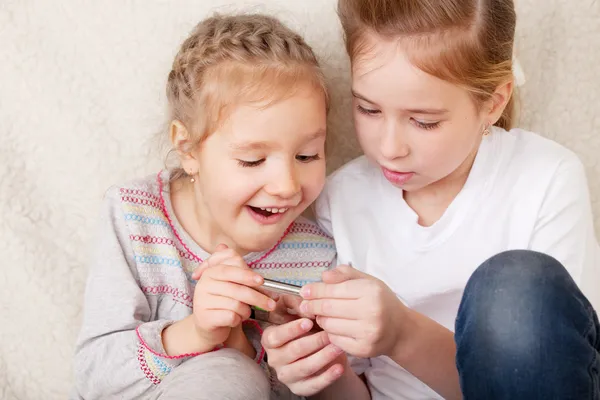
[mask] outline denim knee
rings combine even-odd
[[[592,385],[597,376],[597,357],[598,339],[597,318],[590,304],[580,291],[566,269],[555,259],[547,255],[531,251],[517,250],[502,253],[490,258],[477,269],[468,282],[459,310],[456,323],[457,365],[464,391],[479,387],[484,380],[489,398],[508,398],[520,393],[525,396],[540,392],[535,388],[547,385],[546,379],[562,380],[566,379],[584,385]],[[510,390],[525,390],[527,392],[505,392]]]

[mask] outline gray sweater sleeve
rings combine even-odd
[[[127,227],[117,192],[114,187],[107,194],[95,248],[92,258],[86,287],[83,322],[75,354],[75,388],[79,396],[89,400],[117,397],[122,398],[135,398],[146,397],[163,378],[185,359],[179,358],[175,359],[166,357],[160,334],[165,327],[173,321],[153,320],[152,309],[138,283],[138,275]]]

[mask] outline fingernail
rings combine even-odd
[[[337,378],[341,376],[343,372],[343,368],[342,366],[338,366],[338,367],[334,369],[333,374],[335,378]]]
[[[331,354],[340,354],[342,353],[342,349],[337,346],[333,345],[331,345],[331,349],[329,350],[333,353]]]
[[[306,298],[310,296],[310,287],[303,287],[300,291],[301,296],[304,298]]]
[[[308,305],[306,301],[304,301],[300,304],[299,309],[302,313],[307,313],[308,311]]]
[[[270,310],[274,310],[276,307],[276,302],[274,300],[270,299],[268,302],[268,306]]]
[[[261,282],[262,284],[263,278],[261,276],[257,275],[254,278],[254,280],[255,282],[260,284]]]
[[[306,331],[310,329],[312,324],[311,323],[309,320],[304,320],[301,324],[301,328]]]

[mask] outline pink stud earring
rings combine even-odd
[[[188,176],[190,176],[190,182],[193,183],[195,182],[194,173],[187,171],[185,171]]]

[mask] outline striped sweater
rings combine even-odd
[[[173,211],[168,190],[168,172],[164,171],[157,175],[112,188],[107,192],[86,288],[83,323],[75,355],[76,398],[150,398],[163,379],[181,364],[192,357],[202,357],[193,354],[182,357],[168,357],[162,345],[161,332],[166,326],[191,314],[195,283],[190,274],[209,254],[197,245],[182,228]],[[322,272],[331,267],[336,257],[334,242],[313,222],[300,218],[293,223],[274,247],[263,252],[247,254],[244,258],[250,267],[265,277],[298,285],[320,280]],[[243,329],[257,351],[256,362],[262,365],[272,384],[272,399],[284,390],[264,362],[264,352],[260,345],[261,326],[255,321],[246,321]]]

